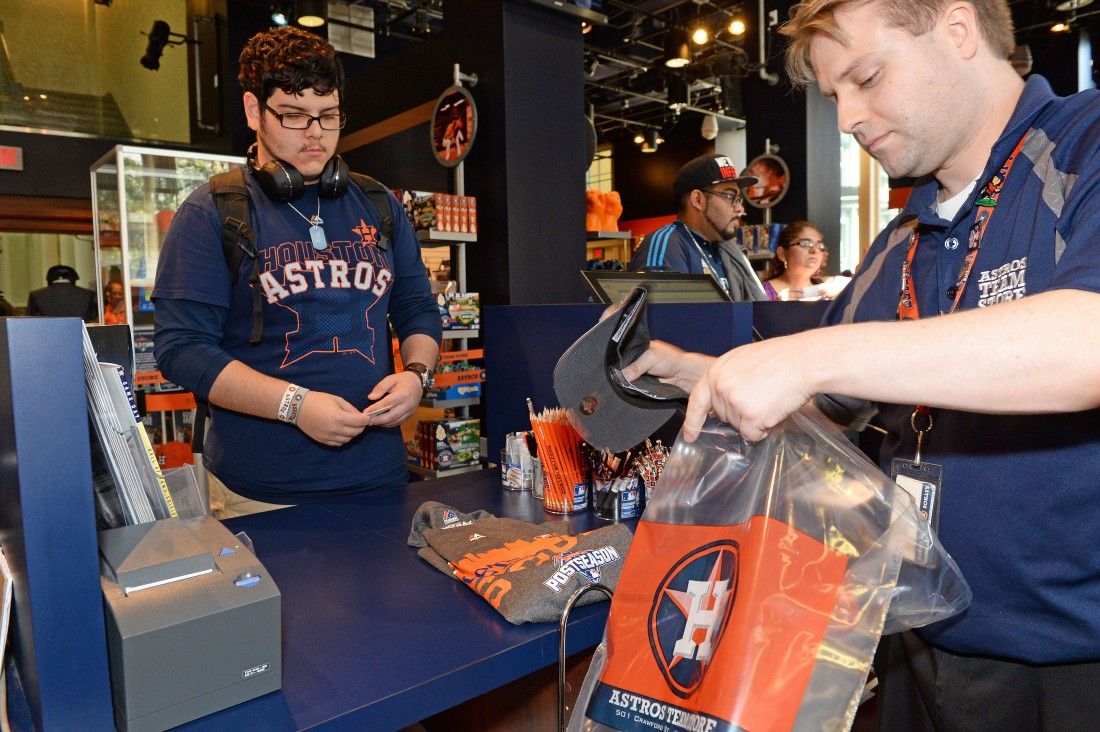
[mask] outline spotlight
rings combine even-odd
[[[687,82],[683,77],[676,74],[670,74],[668,78],[667,88],[668,104],[669,108],[676,112],[682,111],[689,104],[689,91]]]
[[[171,33],[169,24],[162,20],[155,20],[151,30],[148,34],[148,41],[145,53],[140,60],[140,64],[147,69],[157,71],[160,67],[160,60],[166,45],[180,45],[186,41],[186,37],[180,34]]]
[[[713,140],[717,137],[719,130],[717,117],[714,113],[703,116],[700,133],[703,138],[707,140]]]
[[[304,27],[320,27],[326,22],[324,15],[322,4],[319,0],[297,0],[297,23]]]
[[[1094,0],[1065,0],[1055,5],[1055,10],[1063,12],[1070,11],[1075,11],[1086,6],[1091,4]]]
[[[686,30],[677,26],[669,27],[666,35],[665,54],[665,65],[671,68],[681,68],[689,64],[691,60],[691,53]]]
[[[709,40],[709,33],[706,27],[701,25],[694,28],[691,38],[696,45],[705,45]]]
[[[728,28],[729,33],[735,36],[742,36],[746,31],[746,25],[744,20],[738,17],[734,17],[729,23]]]
[[[640,133],[636,133],[633,139],[634,142],[639,145],[643,144],[645,141],[645,137]]]
[[[656,151],[661,141],[659,138],[657,130],[652,128],[650,128],[645,130],[644,137],[645,138],[641,148],[642,153],[652,153]]]
[[[1050,31],[1054,33],[1060,33],[1067,32],[1072,28],[1069,24],[1065,22],[1058,22],[1051,26]]]

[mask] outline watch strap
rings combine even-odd
[[[411,362],[404,365],[404,370],[413,372],[418,376],[421,382],[422,388],[425,392],[432,388],[434,380],[432,370],[425,364],[418,362]]]

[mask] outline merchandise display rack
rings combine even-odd
[[[464,293],[467,287],[466,256],[466,244],[477,243],[477,233],[437,231],[420,229],[416,232],[422,247],[450,246],[454,278],[459,292]],[[441,352],[464,351],[469,350],[469,341],[481,337],[480,329],[443,330]],[[469,419],[469,407],[481,404],[480,397],[438,400],[425,399],[420,402],[421,407],[440,409],[456,410],[456,416],[460,419]],[[479,464],[442,469],[430,469],[411,462],[406,463],[407,469],[414,474],[427,478],[443,477],[481,469],[487,457],[483,455]],[[454,195],[465,196],[464,162],[459,162],[454,168]],[[475,77],[467,77],[460,72],[459,64],[454,65],[454,85],[461,86],[464,80],[476,81]]]

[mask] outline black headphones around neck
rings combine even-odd
[[[276,158],[261,166],[257,166],[256,153],[257,146],[255,142],[246,152],[248,169],[266,195],[272,199],[281,202],[290,202],[300,197],[306,188],[303,176],[292,164]],[[338,198],[346,191],[350,177],[350,170],[339,154],[334,154],[328,161],[322,171],[319,181],[319,196],[327,198]]]

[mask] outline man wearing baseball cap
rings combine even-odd
[[[766,295],[745,254],[737,243],[731,242],[744,212],[742,189],[757,182],[755,177],[739,176],[731,160],[723,155],[703,155],[688,162],[677,173],[673,187],[678,219],[654,232],[642,242],[631,261],[630,269],[634,271],[669,271],[696,274],[713,274],[732,300],[767,300]]]

